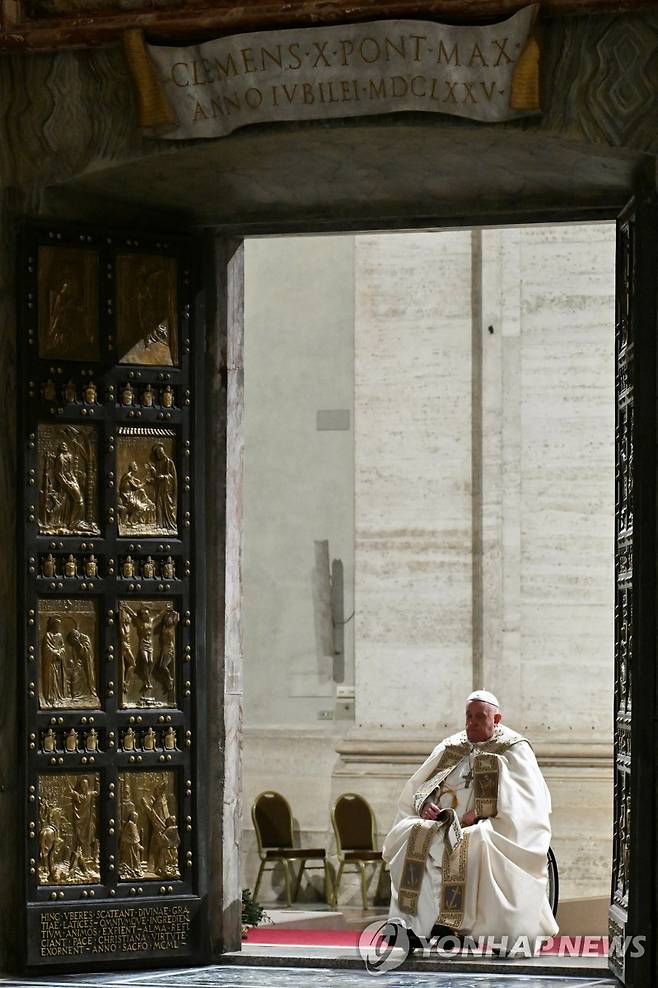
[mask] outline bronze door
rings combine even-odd
[[[657,220],[655,194],[639,192],[619,217],[617,226],[616,345],[616,463],[615,588],[614,794],[612,883],[609,916],[610,968],[626,985],[641,986],[654,984],[655,847],[656,843],[655,813],[656,619],[656,342]]]
[[[163,234],[143,235],[71,226],[31,224],[20,240],[19,439],[23,496],[19,564],[21,687],[25,842],[25,962],[28,967],[202,961],[206,957],[204,801],[202,779],[204,670],[204,588],[198,548],[202,534],[202,503],[194,480],[202,470],[203,445],[199,421],[201,348],[198,265],[192,240]]]

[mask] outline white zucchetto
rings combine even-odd
[[[466,705],[472,701],[477,700],[488,703],[500,709],[500,705],[496,696],[491,692],[484,690],[476,690],[469,695],[466,700]]]

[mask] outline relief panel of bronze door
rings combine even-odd
[[[198,551],[203,520],[198,478],[203,454],[197,408],[201,407],[198,262],[191,239],[34,223],[24,231],[20,241],[19,428],[22,539],[19,549],[19,624],[23,763],[22,810],[25,826],[26,965],[30,967],[202,961],[205,956],[205,879],[201,868],[206,840],[200,797],[204,731],[203,590]]]

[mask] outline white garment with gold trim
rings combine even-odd
[[[433,925],[439,921],[473,937],[488,936],[528,937],[553,936],[558,930],[547,899],[547,854],[551,835],[550,826],[551,798],[528,740],[499,724],[488,741],[471,746],[464,731],[441,742],[403,789],[398,805],[398,817],[384,843],[383,855],[390,867],[392,896],[389,916],[401,919],[419,935],[429,937]],[[477,806],[477,814],[496,813],[463,830],[466,840],[455,852],[446,851],[443,828],[432,834],[422,872],[414,872],[415,862],[405,864],[410,835],[417,845],[421,805],[431,793],[441,808],[454,806],[458,817]],[[481,775],[479,788],[472,781],[476,767],[482,766],[488,778]],[[410,875],[415,890],[410,901],[408,891],[401,891],[401,883],[408,884]],[[404,912],[399,900],[409,905],[416,895],[415,912]]]

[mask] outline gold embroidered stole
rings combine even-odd
[[[427,856],[431,842],[441,825],[437,822],[421,820],[413,826],[409,835],[398,896],[398,902],[401,910],[409,915],[416,916],[419,893],[424,875]],[[414,807],[418,814],[424,802],[432,795],[469,750],[467,744],[463,745],[447,745],[440,758],[435,772],[417,791],[414,796]]]
[[[461,843],[452,851],[447,843],[443,853],[442,866],[442,882],[440,900],[440,910],[437,922],[458,931],[463,923],[465,906],[468,864],[469,833],[464,832]]]
[[[498,810],[498,793],[500,764],[497,755],[489,753],[476,755],[473,764],[473,780],[475,800],[475,813],[478,818],[496,817]]]
[[[469,833],[465,832],[459,846],[452,851],[448,845],[444,848],[442,863],[442,881],[439,916],[437,922],[458,931],[463,924],[465,907],[468,872],[468,859]],[[496,817],[498,808],[499,760],[498,755],[491,753],[480,753],[473,758],[473,781],[475,800],[475,813],[478,818]]]
[[[431,842],[441,825],[433,821],[420,821],[412,827],[407,843],[407,847],[398,896],[398,902],[401,910],[408,915],[416,915],[419,894],[425,870],[425,864]]]
[[[447,745],[438,762],[435,773],[417,790],[414,796],[414,808],[418,814],[424,802],[436,791],[458,763],[465,757],[470,748],[466,743],[457,745]]]

